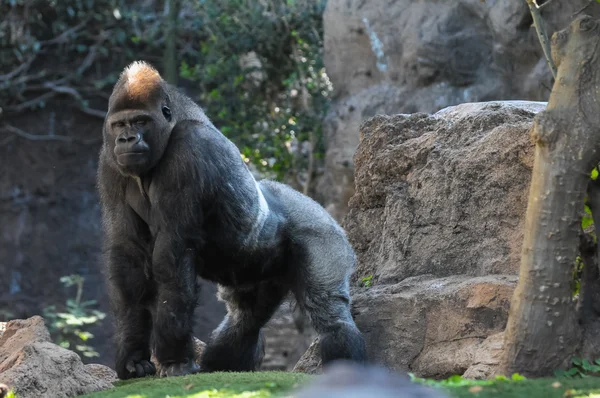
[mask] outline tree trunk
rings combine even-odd
[[[178,63],[176,43],[177,41],[177,20],[180,8],[180,0],[165,0],[168,4],[168,13],[165,34],[165,49],[163,61],[166,81],[176,86],[178,79]]]
[[[546,110],[536,116],[532,129],[532,137],[536,144],[534,165],[527,212],[519,280],[512,302],[505,337],[505,355],[500,372],[507,375],[517,372],[527,376],[550,376],[555,369],[565,366],[580,346],[582,332],[570,286],[573,267],[577,255],[585,195],[591,171],[600,159],[600,49],[600,24],[586,15],[574,20],[568,28],[555,34],[552,39],[552,56],[558,69],[557,76]]]

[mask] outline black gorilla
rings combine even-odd
[[[180,375],[201,371],[249,371],[257,369],[264,354],[261,329],[291,290],[300,308],[308,313],[315,329],[321,337],[321,353],[324,364],[336,359],[365,360],[364,341],[350,314],[349,277],[355,264],[355,255],[343,231],[321,206],[307,197],[282,184],[270,181],[255,182],[236,146],[217,130],[196,103],[165,82],[154,68],[144,62],[135,62],[124,70],[113,90],[104,126],[98,178],[105,237],[104,248],[110,294],[116,319],[117,373],[122,380],[156,373],[150,358],[152,349],[162,368],[161,376]],[[227,304],[227,315],[210,339],[199,368],[193,359],[192,331],[198,276],[216,282],[219,287],[219,298]]]

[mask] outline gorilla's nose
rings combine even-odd
[[[118,136],[116,140],[116,146],[120,147],[121,151],[126,151],[133,148],[141,139],[141,135],[138,133],[126,133]]]

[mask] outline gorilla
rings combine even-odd
[[[311,199],[283,184],[272,181],[255,181],[237,147],[215,127],[196,103],[165,81],[151,64],[138,61],[127,66],[121,74],[110,96],[104,126],[97,181],[102,211],[104,238],[103,249],[109,295],[115,320],[116,368],[120,380],[157,374],[151,359],[152,351],[161,367],[160,376],[174,376],[200,372],[257,370],[265,354],[261,330],[287,295],[292,294],[299,308],[306,313],[320,337],[323,364],[338,360],[366,362],[364,341],[350,314],[349,278],[355,266],[355,254],[343,230],[323,208]],[[218,298],[226,303],[227,315],[212,334],[199,365],[194,360],[193,337],[193,315],[197,300],[197,277],[215,282],[218,287]]]

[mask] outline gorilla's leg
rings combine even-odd
[[[202,372],[227,371],[254,371],[258,369],[264,356],[264,342],[260,329],[267,323],[279,306],[289,289],[284,283],[269,281],[261,283],[254,288],[236,289],[219,286],[219,299],[226,302],[227,314],[224,320],[214,332],[202,356],[201,366]]]
[[[366,361],[366,353],[364,340],[351,315],[348,276],[348,268],[344,263],[353,261],[353,255],[344,255],[344,247],[339,248],[337,254],[335,245],[324,253],[319,252],[319,244],[314,244],[311,249],[312,253],[302,257],[306,259],[305,265],[299,268],[303,275],[296,278],[297,282],[294,292],[300,308],[308,313],[314,328],[320,337],[321,357],[324,365],[332,361],[344,359],[361,363]]]
[[[194,260],[194,250],[188,249],[183,253],[175,266],[154,267],[154,276],[157,283],[157,294],[153,328],[152,343],[156,357],[161,366],[160,376],[178,376],[198,372],[199,367],[194,360],[193,327],[193,316],[197,301],[197,287]],[[157,240],[155,248],[164,243]]]

